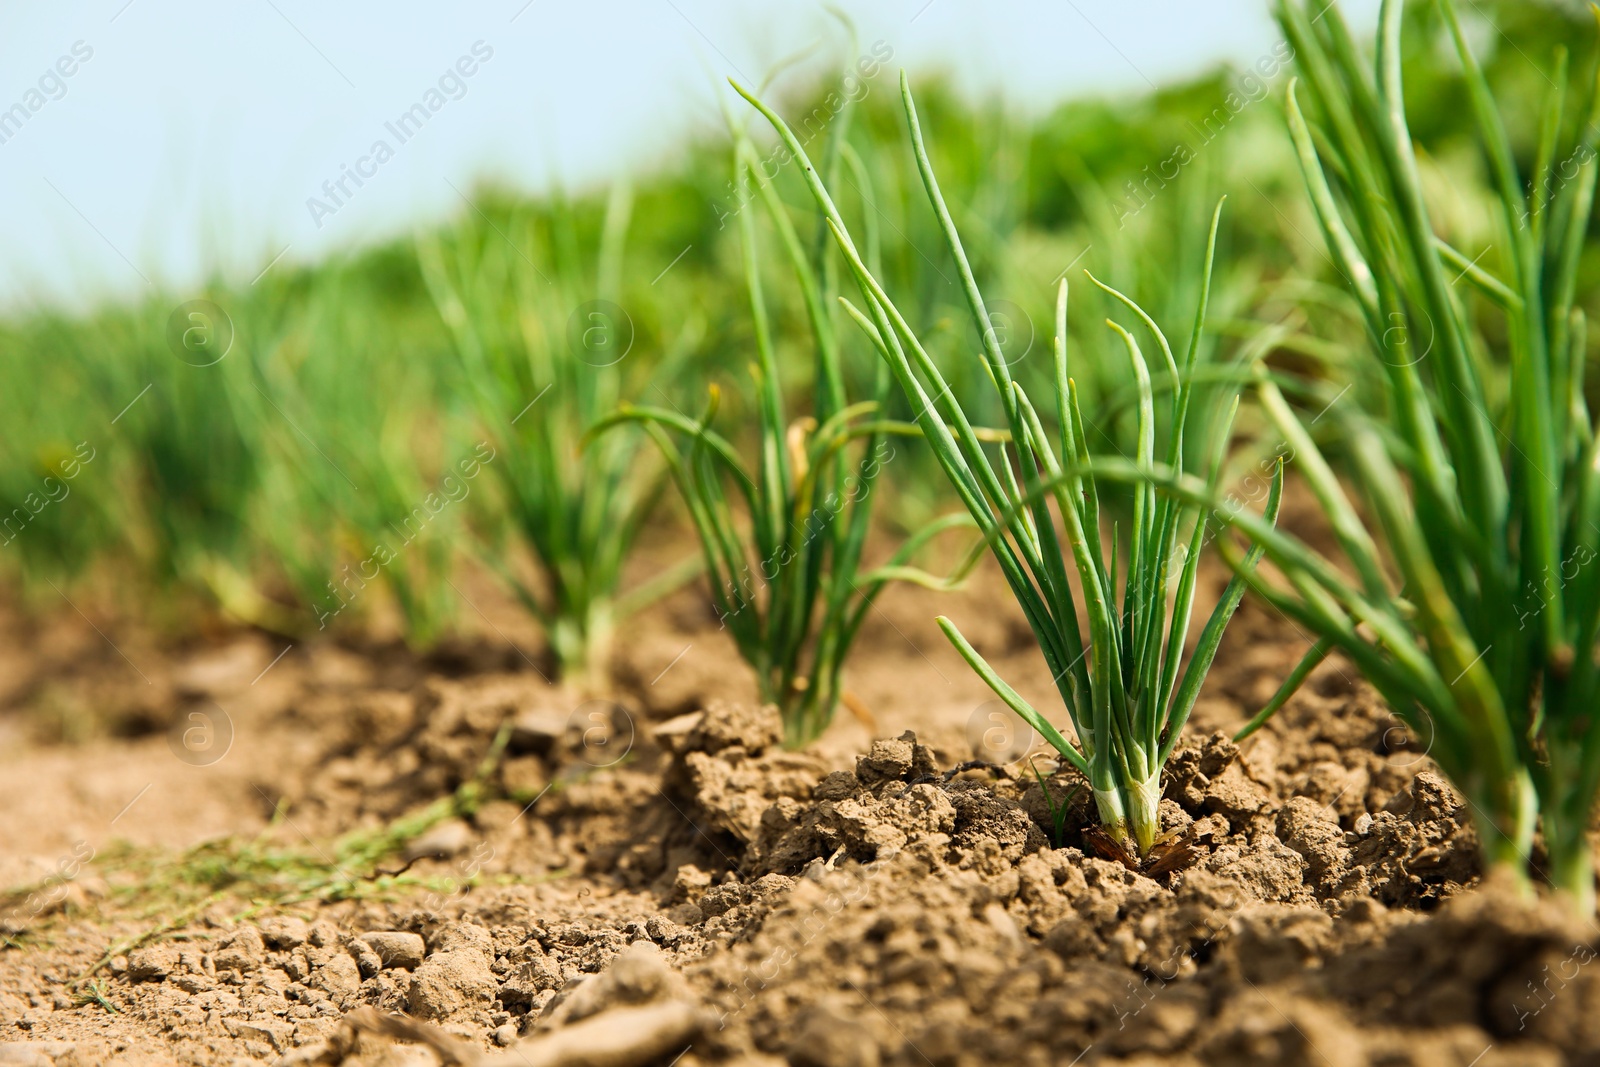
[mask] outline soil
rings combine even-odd
[[[952,596],[893,589],[870,618],[847,680],[858,704],[809,749],[792,753],[701,598],[686,589],[619,635],[614,691],[600,697],[547,684],[530,624],[483,583],[468,586],[484,631],[428,658],[375,638],[291,643],[226,627],[179,643],[108,617],[0,618],[0,811],[0,906],[0,1064],[75,1064],[793,1064],[808,1067],[1078,1063],[1415,1067],[1600,1063],[1600,976],[1589,970],[1598,934],[1553,903],[1482,882],[1470,818],[1425,753],[1348,664],[1329,660],[1271,724],[1239,746],[1228,735],[1271,693],[1307,643],[1281,618],[1248,602],[1236,620],[1168,776],[1161,817],[1174,842],[1170,869],[1140,874],[1096,843],[1082,785],[970,675],[931,620],[945,612],[1018,689],[1050,708],[1048,670],[995,574]]]

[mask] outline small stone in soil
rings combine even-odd
[[[409,970],[415,969],[424,959],[425,945],[421,935],[402,931],[375,931],[360,935],[359,941],[370,947],[375,952],[384,968],[403,968]]]
[[[451,819],[432,828],[410,842],[404,850],[404,857],[408,861],[424,858],[447,858],[464,850],[472,842],[473,833],[466,823],[458,819]]]
[[[568,727],[569,715],[550,709],[529,709],[517,715],[513,722],[508,747],[512,753],[532,753],[547,755],[564,736]]]
[[[877,1044],[868,1028],[828,1004],[817,1004],[803,1011],[797,1023],[796,1032],[788,1050],[790,1063],[800,1067],[878,1067],[880,1060]]]
[[[132,981],[158,981],[164,979],[177,966],[177,952],[169,946],[161,945],[138,950],[129,957],[128,978]]]
[[[267,947],[279,951],[292,949],[304,943],[309,935],[309,928],[304,920],[290,916],[280,916],[263,919],[259,925],[261,936]]]
[[[368,942],[362,939],[352,939],[348,945],[349,954],[355,959],[358,968],[363,978],[369,978],[376,974],[383,969],[383,962],[380,956]]]

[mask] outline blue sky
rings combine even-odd
[[[819,60],[843,55],[844,39],[821,4],[667,0],[573,4],[520,0],[459,4],[332,4],[295,0],[242,0],[226,4],[155,0],[109,0],[86,4],[7,5],[0,48],[0,196],[10,208],[0,261],[5,303],[68,303],[192,285],[212,264],[247,282],[270,263],[304,261],[458,211],[475,178],[489,176],[534,191],[558,180],[573,188],[652,166],[687,133],[717,129],[722,76],[759,82],[778,60],[816,41]],[[888,72],[946,70],[974,96],[997,91],[1021,107],[1039,111],[1069,95],[1131,92],[1230,58],[1248,64],[1279,40],[1262,0],[1077,0],[983,4],[960,0],[842,0],[864,43],[892,51]],[[428,119],[392,131],[387,125],[420,103]],[[1358,22],[1376,5],[1354,0],[1344,5]]]

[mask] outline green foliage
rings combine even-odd
[[[1363,62],[1336,7],[1317,18],[1295,2],[1280,5],[1278,17],[1299,55],[1304,82],[1289,89],[1288,121],[1329,256],[1355,300],[1367,337],[1365,358],[1352,363],[1361,404],[1336,405],[1325,421],[1338,428],[1348,493],[1296,412],[1271,380],[1258,385],[1263,406],[1287,441],[1338,538],[1343,568],[1295,539],[1239,521],[1286,575],[1288,586],[1253,581],[1264,597],[1319,638],[1308,659],[1338,648],[1353,659],[1468,798],[1489,861],[1525,875],[1538,820],[1554,882],[1592,912],[1594,874],[1586,836],[1600,779],[1600,737],[1590,723],[1600,691],[1595,639],[1600,626],[1600,467],[1584,389],[1585,319],[1574,284],[1592,208],[1597,95],[1591,82],[1570,102],[1564,54],[1545,100],[1537,149],[1526,187],[1489,85],[1468,47],[1453,0],[1437,2],[1449,31],[1499,215],[1494,251],[1477,260],[1438,237],[1401,94],[1402,4],[1385,0],[1374,68]],[[1303,664],[1256,722],[1263,721],[1307,674]]]
[[[23,325],[12,342],[30,353],[33,387],[12,397],[28,410],[17,422],[33,431],[7,435],[9,448],[32,448],[32,460],[9,468],[15,494],[6,513],[19,524],[8,530],[22,559],[42,563],[63,578],[108,550],[135,566],[131,573],[142,579],[136,595],[158,586],[209,599],[226,596],[231,576],[247,566],[250,505],[261,479],[260,450],[248,420],[252,374],[247,358],[213,362],[218,346],[229,346],[231,333],[207,312],[179,316],[152,300],[133,307],[108,309],[86,323],[47,316]],[[59,484],[59,496],[24,523],[18,506],[32,511],[26,493],[46,497]],[[72,478],[64,477],[69,456],[82,464]],[[23,367],[13,364],[8,373],[18,376]]]
[[[712,429],[721,393],[712,385],[710,403],[699,420],[660,407],[627,405],[596,424],[589,437],[604,440],[619,424],[638,423],[656,440],[667,460],[701,542],[712,598],[722,624],[756,674],[761,698],[779,706],[789,745],[803,745],[824,731],[843,695],[841,670],[867,613],[884,585],[895,578],[939,585],[937,580],[905,565],[920,546],[957,520],[934,520],[905,542],[886,565],[866,570],[862,562],[879,477],[895,453],[887,437],[908,427],[872,417],[882,409],[890,381],[880,369],[873,400],[849,403],[839,334],[832,305],[836,284],[827,242],[819,239],[807,250],[749,138],[735,126],[735,178],[739,231],[757,360],[751,367],[757,425],[757,463],[747,465],[732,442]],[[804,306],[812,342],[812,402],[809,414],[790,420],[764,283],[751,182],[777,235]],[[844,151],[849,111],[834,118],[826,164],[835,179],[851,167],[868,227],[876,227],[870,179],[856,157]],[[742,538],[728,491],[730,484],[749,524],[749,539]]]
[[[232,350],[215,366],[186,365],[169,347],[168,318],[187,295],[161,290],[144,301],[65,314],[15,311],[0,323],[0,508],[34,532],[0,545],[7,576],[51,600],[110,560],[127,599],[182,627],[213,611],[298,636],[353,623],[394,603],[407,640],[426,646],[462,611],[452,577],[464,554],[488,560],[545,620],[558,660],[596,660],[605,634],[639,599],[617,589],[639,512],[594,490],[573,510],[572,486],[609,485],[627,468],[625,494],[637,506],[664,482],[629,432],[606,438],[576,463],[568,446],[614,395],[680,403],[670,378],[744,375],[752,341],[739,232],[722,144],[688,144],[672,164],[640,184],[603,279],[604,202],[486,193],[449,226],[308,266],[285,259],[256,279],[209,283],[204,293],[232,320]],[[932,82],[924,95],[944,132],[936,153],[980,283],[1015,306],[1004,314],[1017,336],[1039,334],[1017,376],[1048,389],[1047,331],[1055,272],[1077,255],[1119,289],[1151,295],[1158,318],[1194,301],[1184,274],[1166,268],[1199,249],[1191,204],[1207,199],[1185,178],[1128,221],[1095,199],[1098,183],[1118,187],[1165,154],[1223,85],[1215,74],[1146,100],[1069,103],[1036,120],[991,103],[974,107],[948,85]],[[918,174],[898,142],[895,94],[864,78],[845,118],[827,117],[816,136],[838,137],[842,183],[875,191],[873,214],[891,240],[873,267],[910,315],[931,325],[922,339],[977,422],[998,422],[1001,412],[980,364],[965,357],[979,342],[936,223],[914,207]],[[894,441],[896,478],[877,486],[874,514],[913,532],[949,506],[935,457],[918,438]],[[577,305],[599,297],[623,305],[637,335],[632,354],[614,369],[568,361],[567,324]],[[793,403],[810,393],[810,359],[786,359],[788,349],[805,346],[811,319],[799,285],[769,285],[764,294],[782,387]],[[1127,363],[1096,329],[1075,332],[1087,405],[1133,394]],[[407,544],[405,526],[484,440],[495,453],[489,472]],[[1271,217],[1248,230],[1249,266],[1230,290],[1245,304],[1255,277],[1288,262]],[[448,288],[471,314],[476,343],[442,320],[417,250],[435,250]],[[38,509],[41,483],[81,441],[96,451],[63,499]],[[737,390],[724,395],[724,434],[741,449],[756,435],[756,411]],[[794,209],[808,199],[795,166],[773,167],[758,144],[777,196]],[[876,397],[876,360],[842,361],[847,395]],[[1132,451],[1132,419],[1103,427],[1117,447]],[[914,412],[893,389],[880,418],[908,419]],[[796,83],[812,115],[831,84]],[[795,213],[805,247],[827,235]],[[484,368],[469,374],[468,343],[485,345]],[[506,424],[547,384],[553,390],[507,430]],[[592,541],[609,524],[621,534],[606,551]],[[1229,127],[1229,137],[1257,120],[1253,111]],[[541,543],[568,562],[547,567]],[[1089,292],[1080,308],[1111,299]],[[788,254],[763,241],[774,263]]]
[[[1244,591],[1243,576],[1232,582],[1213,612],[1185,671],[1179,671],[1207,525],[1205,508],[1157,494],[1153,484],[1156,423],[1150,374],[1134,336],[1113,322],[1139,386],[1137,478],[1120,605],[1116,594],[1118,538],[1103,544],[1098,486],[1066,351],[1067,284],[1058,291],[1053,369],[1055,406],[1060,429],[1054,443],[1026,389],[1013,378],[929,159],[908,84],[902,75],[901,92],[920,175],[961,279],[973,321],[982,339],[981,358],[1004,415],[1008,436],[993,461],[941,371],[861,257],[824,182],[783,120],[741,88],[740,92],[765,115],[799,161],[859,288],[867,312],[845,305],[872,341],[917,413],[916,422],[979,529],[1031,625],[1077,734],[1076,746],[1005,682],[946,618],[938,622],[980,678],[1089,779],[1103,826],[1131,852],[1148,853],[1159,831],[1160,771],[1175,746],[1228,622]],[[1200,338],[1203,330],[1219,207],[1213,221],[1191,339],[1181,368],[1159,326],[1130,299],[1107,289],[1142,321],[1160,346],[1173,388],[1165,456],[1168,471],[1185,470],[1183,441]],[[1056,504],[1090,621],[1086,643],[1051,500]],[[1267,522],[1274,520],[1281,497],[1281,466],[1267,508]],[[1232,417],[1224,424],[1211,468],[1214,485]]]
[[[465,226],[449,241],[421,241],[418,252],[435,301],[454,342],[479,420],[499,447],[495,466],[511,528],[537,570],[538,583],[529,583],[495,551],[484,556],[544,627],[561,673],[594,684],[603,672],[613,629],[629,608],[618,597],[624,562],[652,509],[663,477],[640,450],[640,435],[618,434],[586,449],[577,445],[585,429],[617,408],[626,372],[645,358],[636,320],[620,305],[624,248],[632,209],[632,191],[618,184],[609,199],[601,227],[597,262],[591,275],[582,261],[574,211],[561,204],[549,215],[514,209],[499,223]],[[703,327],[693,318],[653,372],[658,384],[677,374]],[[684,576],[680,571],[632,600],[634,607]],[[548,273],[535,260],[554,265]]]
[[[448,630],[462,606],[449,578],[479,471],[493,447],[475,444],[454,413],[451,394],[440,385],[439,359],[398,363],[393,358],[422,316],[385,314],[381,272],[325,268],[307,295],[293,330],[264,363],[261,416],[271,442],[269,471],[279,478],[289,522],[266,522],[269,542],[300,602],[308,605],[320,631],[350,610],[358,615],[377,598],[371,586],[387,587],[398,610],[402,636],[414,646],[427,648]],[[332,545],[299,544],[293,538],[306,526],[331,534]]]

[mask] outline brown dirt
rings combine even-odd
[[[21,887],[0,901],[0,1064],[438,1063],[442,1062],[702,1064],[1316,1064],[1328,1067],[1600,1063],[1600,981],[1589,969],[1598,936],[1549,902],[1524,903],[1480,879],[1471,822],[1419,745],[1345,663],[1326,663],[1277,720],[1239,747],[1226,734],[1270,693],[1305,643],[1284,621],[1248,604],[1240,613],[1169,775],[1162,820],[1194,853],[1184,869],[1150,878],[1093,852],[1083,791],[968,673],[931,622],[943,610],[1022,692],[1054,707],[1032,638],[991,575],[953,599],[896,589],[869,621],[849,681],[873,720],[845,715],[807,752],[782,751],[775,713],[754,706],[749,678],[693,593],[680,594],[621,635],[614,692],[600,699],[544,683],[525,619],[474,586],[489,634],[424,660],[393,646],[287,642],[230,630],[182,646],[70,612],[48,624],[2,619],[0,884]],[[427,810],[396,855],[353,847]],[[954,773],[976,757],[1002,766]]]

